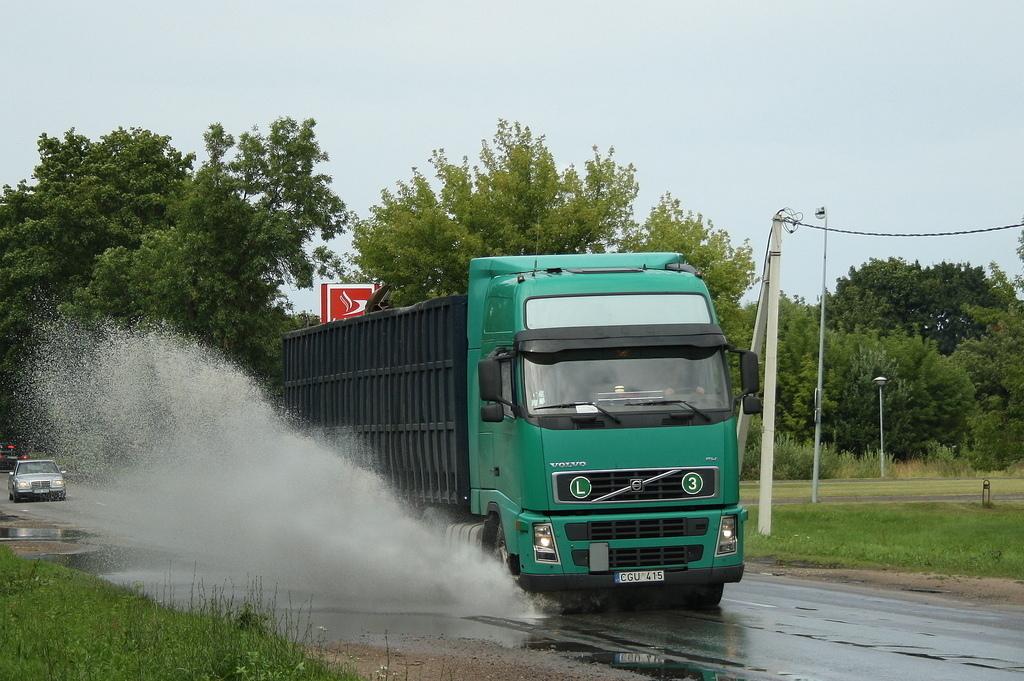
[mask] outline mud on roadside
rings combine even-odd
[[[1024,580],[953,575],[909,573],[885,570],[848,569],[782,564],[772,561],[748,561],[746,570],[748,574],[761,574],[798,579],[865,586],[873,588],[932,595],[953,599],[984,603],[1000,604],[1024,607]]]

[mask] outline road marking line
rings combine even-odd
[[[725,601],[758,607],[769,608],[777,608],[777,606],[767,604],[752,602],[745,601],[734,599],[730,599],[726,598]]]

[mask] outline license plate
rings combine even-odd
[[[642,653],[615,653],[615,662],[618,664],[643,665],[663,665],[667,663],[664,657],[652,654]]]
[[[619,572],[615,574],[615,582],[620,584],[652,582],[662,582],[665,578],[665,574],[664,570],[652,570],[650,571],[641,571]]]

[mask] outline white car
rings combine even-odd
[[[64,472],[60,470],[55,461],[42,459],[17,460],[14,468],[9,474],[8,484],[10,501],[18,502],[23,499],[36,498],[47,498],[61,500],[66,499],[66,484],[63,476]]]

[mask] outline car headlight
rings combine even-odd
[[[16,481],[15,486],[19,489],[31,489],[31,481]]]
[[[63,487],[65,483],[64,482],[63,480],[55,480],[51,482],[51,486],[54,487]]]

